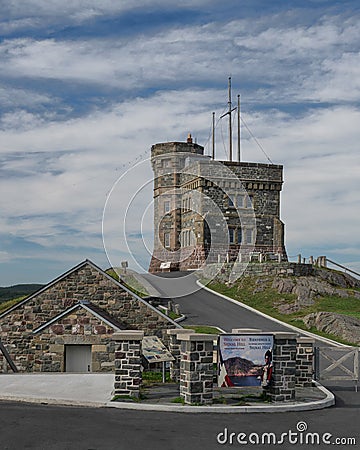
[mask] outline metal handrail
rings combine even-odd
[[[350,269],[335,262],[327,258],[326,257],[327,262],[328,262],[337,266],[343,269],[356,275],[360,277],[360,274]]]

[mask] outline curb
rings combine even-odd
[[[323,342],[330,345],[340,347],[346,347],[346,345],[338,342],[315,334],[305,330],[303,330],[294,326],[281,321],[251,307],[239,301],[233,299],[223,294],[217,292],[211,289],[204,285],[198,280],[196,280],[197,285],[211,293],[224,299],[237,305],[241,308],[246,309],[258,315],[270,320],[283,326],[285,326],[294,331],[301,334],[306,335],[312,338]]]
[[[196,413],[219,413],[223,414],[240,413],[254,413],[287,412],[291,412],[324,409],[335,405],[335,396],[323,386],[316,382],[315,381],[315,386],[324,393],[326,398],[309,402],[302,402],[274,405],[248,406],[210,406],[172,405],[144,404],[125,402],[108,402],[105,407],[131,410],[139,410],[165,412]]]
[[[64,399],[42,398],[28,397],[22,397],[12,396],[1,396],[0,401],[7,401],[23,403],[28,403],[46,405],[51,405],[79,407],[106,407],[108,402],[92,402],[68,400]]]
[[[108,401],[102,402],[96,402],[76,401],[61,399],[43,398],[8,396],[1,396],[0,401],[11,401],[25,403],[31,403],[45,405],[71,406],[72,407],[115,408],[119,409],[167,412],[192,413],[218,413],[222,414],[241,413],[259,413],[282,412],[291,412],[324,409],[335,405],[335,396],[326,388],[317,382],[314,382],[315,386],[325,394],[325,398],[308,402],[302,402],[252,406],[198,406],[184,405],[152,404]]]

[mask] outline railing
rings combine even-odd
[[[315,347],[315,378],[320,381],[325,380],[341,381],[346,380],[354,381],[356,391],[358,390],[359,374],[359,347]]]
[[[360,277],[360,274],[356,272],[351,269],[348,268],[333,261],[327,258],[326,257],[326,261],[345,270],[346,271],[354,274]]]
[[[5,347],[1,341],[0,342],[0,350],[3,354],[6,360],[13,371],[14,372],[18,372],[18,370],[16,366],[12,360],[10,356],[10,355]]]

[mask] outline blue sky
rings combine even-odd
[[[118,233],[129,200],[139,187],[135,181],[144,180],[140,201],[143,206],[151,204],[150,167],[147,160],[151,145],[157,142],[185,140],[189,131],[209,151],[209,133],[213,110],[219,117],[227,105],[227,77],[232,76],[234,98],[241,93],[243,119],[274,163],[283,164],[285,181],[282,197],[282,217],[286,227],[286,243],[289,257],[301,253],[306,257],[323,255],[360,271],[359,239],[360,43],[358,37],[360,6],[357,1],[280,1],[240,0],[223,3],[210,0],[171,2],[167,0],[114,1],[76,0],[59,2],[54,0],[0,0],[0,286],[26,282],[47,282],[87,257],[106,269],[110,265],[102,242],[104,204],[112,207],[112,214],[105,210],[106,245],[116,249],[116,260],[127,259],[127,245]],[[244,126],[242,132],[243,160],[265,162],[266,158]],[[218,159],[225,159],[226,124],[219,123],[217,149]],[[148,211],[140,232],[151,245],[151,220]],[[139,225],[135,216],[126,225],[135,247]],[[148,256],[139,256],[145,265]]]

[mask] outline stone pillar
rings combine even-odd
[[[181,329],[175,328],[177,329],[169,329],[165,331],[169,336],[169,350],[175,359],[175,360],[170,362],[170,378],[176,382],[180,382],[180,362],[181,346],[181,342],[178,337],[179,335],[193,334],[195,330],[189,329]]]
[[[144,331],[130,330],[113,333],[112,338],[115,342],[115,372],[114,395],[127,395],[138,398],[140,394],[140,387],[142,379],[141,374],[141,345],[144,335]]]
[[[295,399],[295,384],[296,362],[297,345],[296,340],[297,336],[295,333],[275,332],[274,335],[273,363],[273,372],[272,383],[267,391],[270,397],[271,401],[291,401]]]
[[[213,377],[214,373],[213,366],[213,351],[214,347],[213,343],[215,336],[207,334],[186,334],[177,336],[181,342],[180,386],[180,395],[184,400],[186,404],[207,404],[212,403],[213,397]]]
[[[296,370],[296,380],[295,382],[297,387],[311,387],[312,385],[313,374],[314,346],[315,340],[310,338],[305,337],[301,337],[297,339]]]

